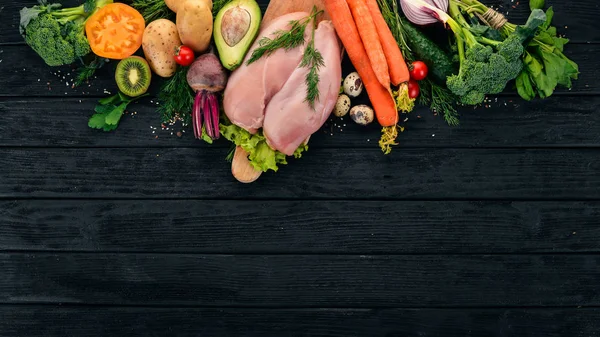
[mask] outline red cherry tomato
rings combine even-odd
[[[428,73],[428,68],[426,64],[424,62],[420,61],[414,61],[411,66],[410,75],[411,79],[418,81],[424,80],[427,77]]]
[[[184,45],[181,45],[176,51],[174,57],[177,64],[184,66],[189,66],[194,62],[195,58],[194,51],[190,48]]]
[[[416,81],[411,79],[408,83],[408,94],[411,99],[416,99],[420,94],[420,89],[419,85]]]

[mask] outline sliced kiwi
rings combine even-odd
[[[115,78],[119,89],[124,94],[131,97],[137,97],[147,92],[151,82],[151,70],[147,61],[143,58],[136,56],[131,56],[120,61],[117,66]]]

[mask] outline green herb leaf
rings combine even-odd
[[[98,113],[96,114],[95,114],[90,118],[88,122],[88,126],[91,128],[98,129],[103,129],[106,125],[105,121],[106,113]]]
[[[100,129],[106,131],[112,131],[116,129],[128,105],[134,100],[135,100],[148,95],[146,94],[133,98],[128,97],[119,92],[118,94],[99,100],[99,104],[95,108],[96,114],[92,115],[88,122],[88,127],[95,129]]]
[[[519,95],[524,99],[528,101],[532,100],[536,94],[530,79],[529,75],[526,71],[522,71],[516,79],[516,87]]]
[[[107,125],[118,125],[119,122],[128,105],[128,102],[126,102],[121,104],[107,114],[105,120]]]
[[[529,2],[529,6],[532,11],[536,9],[542,9],[545,5],[545,0],[530,0]]]

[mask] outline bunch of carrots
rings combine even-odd
[[[383,17],[376,0],[324,0],[326,9],[353,65],[361,78],[374,109],[378,121],[383,128],[381,139],[379,143],[385,154],[391,153],[391,145],[397,145],[396,140],[398,133],[399,111],[408,112],[414,107],[414,100],[408,97],[407,84],[410,78],[409,70],[398,45]],[[391,88],[392,85],[400,87],[397,93],[398,97],[394,99],[394,94]]]

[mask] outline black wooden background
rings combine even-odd
[[[600,336],[600,87],[598,62],[600,31],[597,27],[600,5],[595,1],[548,1],[556,10],[556,26],[573,40],[566,53],[581,65],[581,78],[570,91],[562,90],[546,101],[524,102],[510,92],[493,98],[483,108],[462,110],[462,126],[453,129],[425,109],[414,111],[399,148],[386,158],[377,147],[378,128],[361,128],[346,120],[336,120],[312,139],[309,154],[275,174],[266,174],[254,185],[242,185],[233,180],[225,158],[230,146],[224,141],[208,147],[177,126],[162,130],[153,100],[147,99],[132,107],[117,131],[107,134],[88,129],[87,121],[98,98],[116,92],[110,65],[89,85],[73,90],[71,68],[50,69],[24,44],[18,33],[18,9],[35,4],[33,0],[14,0],[0,4],[0,336],[372,336],[399,337],[422,336],[584,336]],[[503,7],[513,21],[523,23],[528,13],[527,1],[485,0]]]

